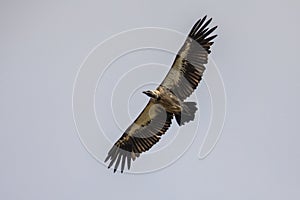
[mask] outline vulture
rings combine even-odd
[[[195,119],[195,113],[197,109],[195,102],[187,102],[185,101],[193,92],[197,87],[202,77],[205,70],[205,65],[208,61],[208,54],[210,54],[210,48],[213,44],[213,40],[218,35],[212,35],[213,31],[218,27],[209,28],[212,18],[208,19],[206,16],[197,21],[191,30],[183,45],[176,56],[171,68],[162,82],[155,90],[144,91],[143,93],[150,97],[148,104],[135,120],[125,131],[108,152],[105,162],[109,161],[108,168],[113,167],[115,173],[119,166],[122,174],[126,164],[129,171],[132,162],[142,153],[147,151],[161,139],[171,125],[173,117],[180,126]]]

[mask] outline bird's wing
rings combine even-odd
[[[108,153],[105,162],[110,160],[108,167],[109,169],[115,162],[114,169],[114,173],[121,162],[121,172],[123,172],[126,161],[129,170],[130,168],[131,160],[135,160],[135,158],[139,156],[139,154],[148,150],[155,144],[159,141],[161,136],[167,131],[170,126],[173,117],[173,113],[168,113],[160,104],[156,104],[153,100],[150,100],[147,105],[134,122],[128,128],[125,132],[120,138],[113,146]]]
[[[208,55],[210,52],[210,48],[213,43],[212,40],[218,35],[209,35],[218,27],[216,26],[210,29],[209,30],[208,26],[212,19],[206,20],[206,16],[203,18],[198,20],[191,30],[184,44],[178,53],[176,57],[172,66],[167,75],[159,87],[163,87],[167,88],[175,94],[179,99],[183,100],[190,96],[195,89],[202,78],[203,73],[205,69],[204,64],[207,64],[208,60]]]

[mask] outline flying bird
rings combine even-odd
[[[208,61],[208,54],[210,54],[210,48],[213,43],[213,39],[218,35],[210,35],[218,27],[209,28],[208,26],[213,18],[207,19],[207,15],[197,21],[191,30],[183,45],[176,56],[171,68],[161,84],[154,90],[143,91],[143,93],[150,97],[148,104],[131,125],[127,128],[123,134],[115,143],[108,153],[105,162],[110,161],[107,168],[111,168],[114,164],[114,171],[115,173],[121,163],[121,172],[123,173],[126,162],[129,171],[132,162],[142,153],[147,151],[160,140],[161,136],[166,133],[171,124],[174,117],[179,126],[181,126],[188,122],[194,120],[195,114],[197,108],[195,102],[187,102],[185,101],[193,92],[197,87],[202,77],[205,70],[205,65]]]

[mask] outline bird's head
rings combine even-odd
[[[159,98],[158,94],[154,91],[153,90],[149,90],[147,91],[143,91],[143,93],[152,98],[157,99]]]

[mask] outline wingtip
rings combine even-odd
[[[212,28],[211,28],[213,31],[217,29],[219,27],[217,25],[215,26]]]
[[[110,156],[107,156],[104,161],[106,163],[109,159]]]
[[[205,27],[209,25],[212,21],[212,18],[211,18],[207,20],[204,26]]]

